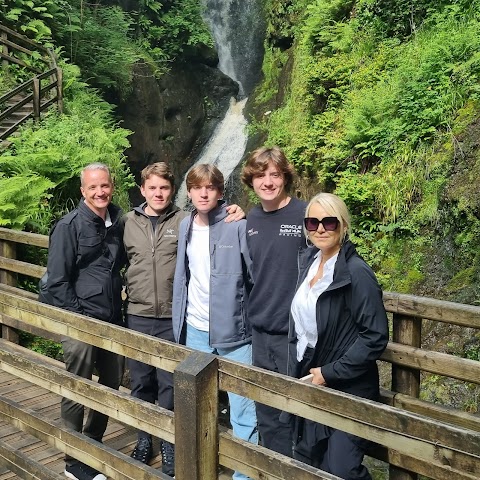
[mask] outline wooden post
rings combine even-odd
[[[216,356],[200,352],[193,352],[189,357],[179,364],[174,373],[175,446],[176,455],[175,462],[175,479],[180,480],[211,480],[218,477],[218,447],[219,443],[218,428],[218,362]]]
[[[16,258],[16,247],[14,242],[4,241],[6,240],[0,240],[0,256],[7,258]],[[7,340],[17,344],[19,343],[19,336],[16,330],[10,327],[8,327],[2,324],[1,327],[1,337]],[[15,274],[6,270],[0,270],[0,283],[13,286],[16,285],[16,278]],[[1,322],[1,314],[0,316],[0,324]]]
[[[3,44],[2,45],[2,53],[6,55],[8,55],[9,54],[8,47],[7,45]],[[7,68],[8,64],[8,60],[4,58],[2,61],[2,66],[3,68]],[[2,31],[0,35],[3,40],[7,40],[7,33]]]
[[[57,85],[57,103],[59,115],[63,113],[63,70],[57,67],[56,69]]]
[[[40,116],[40,106],[41,102],[40,100],[41,90],[41,86],[40,81],[38,77],[34,77],[33,80],[33,111],[34,119],[35,121],[39,120]]]
[[[399,343],[409,345],[417,348],[421,348],[421,338],[422,322],[421,318],[408,316],[395,313],[393,315],[393,341]],[[408,368],[396,365],[392,365],[392,391],[418,398],[420,393],[420,370]],[[389,480],[418,480],[418,474],[408,471],[392,465],[390,465],[389,472]]]

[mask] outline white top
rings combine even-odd
[[[209,226],[201,226],[193,222],[192,227],[191,237],[187,247],[187,253],[189,265],[190,275],[188,286],[188,290],[186,314],[186,322],[190,325],[199,330],[209,332],[209,301],[210,271],[209,238]]]
[[[333,279],[334,268],[338,257],[338,253],[327,261],[323,268],[323,276],[310,288],[310,281],[316,276],[321,260],[321,251],[316,254],[314,261],[310,267],[306,277],[298,289],[292,302],[291,311],[294,320],[297,337],[297,361],[302,360],[307,347],[315,348],[318,338],[316,311],[316,304],[319,297],[330,285]]]
[[[110,215],[108,210],[106,211],[105,224],[106,228],[112,226],[111,216]]]

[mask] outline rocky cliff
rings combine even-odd
[[[135,78],[132,91],[128,98],[119,105],[118,113],[123,120],[122,125],[134,132],[129,138],[131,146],[126,152],[130,166],[138,182],[140,171],[147,165],[157,161],[163,161],[170,164],[174,172],[178,184],[191,163],[194,156],[205,143],[216,124],[223,116],[228,107],[230,98],[238,93],[238,85],[217,69],[204,63],[182,63],[174,63],[168,73],[158,78],[154,76],[149,66],[145,64],[135,65]],[[131,201],[135,204],[142,200],[138,192],[133,192]]]

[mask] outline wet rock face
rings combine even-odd
[[[147,64],[140,64],[135,67],[135,76],[132,93],[119,107],[119,114],[123,120],[122,126],[135,132],[128,138],[132,146],[125,152],[129,163],[138,183],[140,171],[149,164],[159,161],[167,162],[173,170],[178,183],[184,174],[192,162],[192,153],[200,148],[218,120],[222,118],[228,107],[231,96],[235,96],[238,90],[237,85],[218,70],[203,64],[184,65],[180,64],[173,65],[169,72],[156,80]],[[137,204],[143,199],[137,191],[132,194],[132,203]]]

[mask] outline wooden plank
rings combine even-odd
[[[473,383],[480,384],[480,362],[472,360],[456,357],[452,355],[416,348],[392,342],[389,342],[385,351],[382,355],[381,359],[388,362],[453,378]]]
[[[17,260],[10,259],[0,255],[0,268],[11,272],[19,273],[40,279],[46,271],[46,267],[40,266]]]
[[[44,248],[48,248],[49,242],[49,237],[45,235],[38,234],[26,232],[0,227],[0,239],[24,244],[36,246]]]
[[[156,436],[173,442],[174,427],[173,422],[173,413],[155,405],[134,398],[127,393],[116,391],[90,380],[80,378],[48,362],[43,361],[43,356],[0,339],[0,367],[5,371],[9,372],[34,384],[108,415],[112,418],[150,433]]]
[[[181,456],[177,455],[175,465],[175,477],[179,480],[210,480],[217,477],[218,468],[218,365],[216,356],[209,354],[195,351],[182,362],[178,366],[174,373],[174,389],[176,393],[174,397],[175,423],[175,447],[177,452],[182,452]]]
[[[140,478],[146,480],[167,479],[171,478],[150,467],[142,464],[116,451],[109,447],[55,423],[47,422],[31,409],[27,409],[14,402],[0,399],[0,412],[14,425],[18,428],[37,437],[42,441],[72,456],[104,473],[113,480],[136,480]]]
[[[480,329],[480,307],[471,305],[462,304],[418,296],[402,294],[391,292],[384,292],[383,297],[385,307],[388,312],[396,313],[428,319],[473,328]]]
[[[41,70],[38,69],[33,67],[22,61],[10,55],[7,55],[2,52],[0,52],[0,57],[12,63],[18,64],[19,65],[27,69],[36,73],[41,73]]]
[[[16,244],[7,240],[0,240],[0,256],[11,259],[16,259]],[[15,343],[19,343],[19,337],[18,332],[14,329],[6,325],[2,324],[0,333],[1,337]],[[16,285],[16,275],[12,274],[8,269],[2,270],[0,265],[0,282],[7,285],[11,286]],[[2,319],[0,314],[0,316],[0,322]]]
[[[407,468],[411,471],[415,471],[420,475],[424,475],[427,479],[444,480],[478,480],[477,476],[467,472],[462,472],[449,470],[447,466],[440,468],[427,462],[400,454],[398,451],[391,449],[387,449],[377,445],[375,448],[368,451],[368,456],[378,459],[386,463],[394,466]]]
[[[393,342],[407,345],[419,349],[421,346],[421,335],[422,321],[417,317],[411,317],[396,313],[393,313]],[[392,390],[418,398],[420,393],[420,370],[416,369],[406,368],[397,364],[393,364],[392,369]]]
[[[4,25],[0,25],[0,31],[2,31],[22,42],[33,47],[38,50],[48,53],[48,50],[44,47],[42,45],[38,44],[27,37],[23,35],[22,35],[15,31],[10,29]]]
[[[19,330],[21,330],[43,338],[51,340],[58,343],[61,341],[61,335],[56,334],[52,333],[47,330],[36,327],[9,316],[5,315],[0,315],[0,320],[3,325]]]
[[[27,56],[31,56],[33,52],[30,50],[15,43],[10,41],[4,37],[0,37],[0,43],[4,44],[5,46],[10,47],[20,52],[29,55]]]
[[[82,341],[163,369],[172,372],[178,364],[188,355],[191,350],[185,347],[122,327],[116,326],[108,323],[34,301],[11,293],[0,287],[0,315],[5,315],[16,318],[25,323],[57,334],[71,337]]]
[[[23,479],[32,480],[64,480],[65,477],[54,472],[37,462],[33,461],[30,457],[0,440],[0,463],[4,465],[13,472]]]
[[[233,470],[238,469],[252,478],[270,480],[281,480],[285,479],[306,480],[312,479],[335,480],[340,480],[338,477],[313,467],[260,446],[255,445],[233,437],[230,433],[222,432],[220,435],[220,463]]]
[[[5,240],[0,240],[0,258],[4,258],[8,260],[14,260],[16,257],[16,244],[12,242]],[[12,285],[10,286],[16,285],[16,277],[8,271],[0,271],[0,282],[7,285]],[[1,264],[0,265],[0,269],[2,269]]]
[[[458,426],[464,428],[480,432],[480,416],[475,413],[470,413],[459,410],[453,407],[428,402],[405,395],[382,389],[381,392],[381,402],[385,404],[432,418],[440,420],[442,422]]]
[[[422,416],[342,393],[329,388],[310,385],[253,367],[247,367],[219,358],[220,389],[246,396],[260,402],[368,439],[396,450],[405,455],[429,462],[443,469],[447,464],[449,470],[475,472],[480,476],[480,433],[461,429]]]
[[[57,96],[56,94],[57,100],[58,111],[61,115],[63,112],[63,70],[57,67],[57,71],[56,76],[57,80],[56,85],[57,83]]]
[[[40,93],[41,87],[39,79],[37,75],[33,80],[33,114],[34,120],[38,120],[40,117]]]

